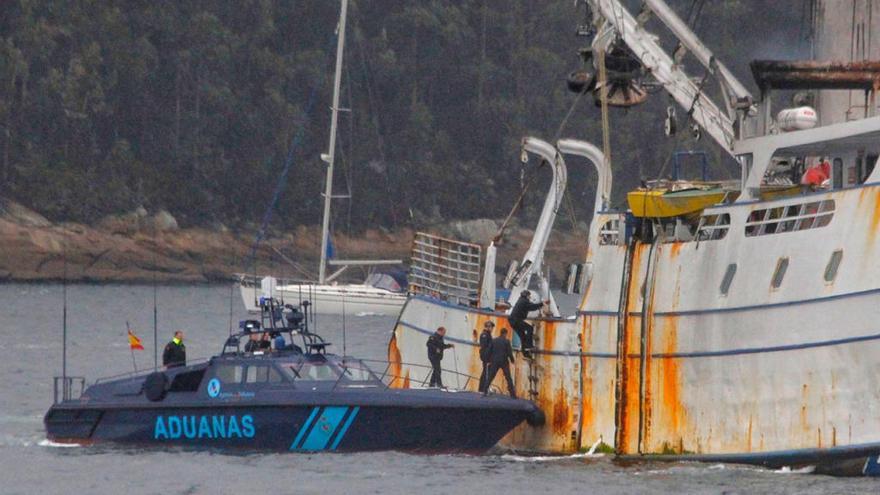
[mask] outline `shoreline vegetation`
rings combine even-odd
[[[143,207],[129,213],[107,216],[92,225],[69,222],[52,222],[38,213],[12,201],[0,199],[0,283],[21,282],[44,282],[125,283],[200,284],[234,281],[239,273],[253,273],[254,267],[250,260],[255,232],[234,232],[226,228],[180,228],[172,215],[165,211],[147,212]],[[288,232],[271,231],[256,252],[256,273],[261,276],[268,274],[286,278],[313,279],[316,273],[320,240],[320,226],[299,226]],[[413,236],[412,228],[394,230],[368,229],[357,235],[334,234],[333,240],[338,259],[408,259]],[[558,282],[566,264],[582,260],[585,252],[585,235],[581,232],[564,232],[557,228],[548,247],[546,256],[552,279]],[[421,230],[485,245],[497,229],[498,221],[481,219],[428,226]],[[511,257],[520,257],[528,246],[533,231],[515,226],[508,230],[499,249],[498,271],[502,271]],[[357,280],[364,274],[350,269],[351,280]]]

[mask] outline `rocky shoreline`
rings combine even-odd
[[[235,280],[238,273],[250,273],[255,269],[251,259],[254,232],[233,232],[225,228],[179,228],[175,219],[167,212],[161,211],[151,214],[141,209],[125,214],[106,218],[92,226],[74,223],[55,223],[17,203],[0,199],[0,282],[50,282],[64,280],[87,283],[217,283]],[[256,270],[259,275],[270,273],[284,277],[308,279],[316,273],[320,234],[318,226],[300,226],[288,234],[271,236],[262,242],[256,253]],[[359,236],[334,235],[335,249],[341,258],[390,258],[407,260],[414,234],[410,228],[392,232],[376,229],[369,229]],[[561,273],[565,263],[583,259],[583,235],[556,233],[547,252],[548,262],[555,273]],[[482,243],[497,224],[489,219],[437,225],[426,230]],[[532,232],[526,229],[512,229],[500,251],[499,268],[512,256],[520,256],[527,246]]]

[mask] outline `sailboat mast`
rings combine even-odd
[[[348,0],[342,0],[338,31],[338,36],[332,107],[331,128],[327,158],[328,165],[324,198],[324,206],[322,228],[322,236],[318,283],[325,284],[326,276],[327,250],[329,238],[330,209],[332,197],[332,188],[339,108],[339,97],[341,82],[342,63],[345,38],[346,19]]]

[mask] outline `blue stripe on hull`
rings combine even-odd
[[[315,407],[308,418],[299,431],[295,439],[291,445],[289,450],[295,450],[310,426],[318,412],[319,408]]]
[[[336,450],[338,446],[353,422],[359,411],[361,407],[354,407],[351,413],[348,417],[332,444],[331,449]]]
[[[324,450],[327,446],[331,438],[336,431],[343,418],[350,408],[347,407],[325,407],[306,438],[299,450],[314,451]]]

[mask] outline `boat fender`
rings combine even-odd
[[[153,372],[146,377],[143,386],[143,390],[146,397],[151,401],[155,402],[164,399],[167,392],[168,380],[164,372]]]
[[[545,425],[546,419],[545,415],[541,409],[535,406],[526,418],[526,422],[531,426],[536,427]]]

